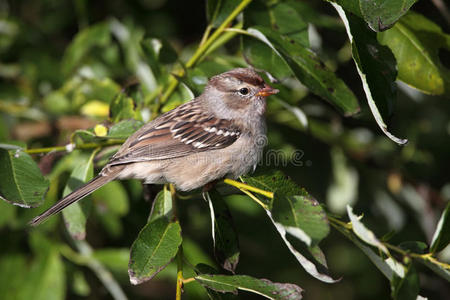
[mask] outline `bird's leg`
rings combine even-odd
[[[204,193],[208,192],[214,188],[215,186],[219,181],[219,180],[215,179],[217,180],[214,180],[208,183],[203,186],[202,191]]]

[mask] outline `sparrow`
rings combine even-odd
[[[261,156],[266,139],[266,130],[264,114],[266,106],[265,97],[278,93],[278,90],[268,86],[257,72],[249,68],[237,68],[212,77],[208,82],[202,94],[188,102],[164,114],[144,125],[126,140],[95,178],[68,195],[30,222],[33,227],[75,202],[80,200],[111,181],[131,178],[143,180],[147,184],[156,184],[173,183],[178,190],[187,191],[198,188],[225,177],[236,178],[247,173],[255,168]]]

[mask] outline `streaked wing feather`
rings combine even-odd
[[[160,160],[185,156],[193,153],[224,148],[234,143],[239,137],[241,133],[239,127],[229,120],[223,119],[218,119],[211,115],[205,114],[197,104],[190,102],[164,115],[143,127],[128,140],[111,160],[108,164],[113,165],[142,161]]]

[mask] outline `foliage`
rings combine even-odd
[[[383,299],[405,299],[442,298],[449,294],[450,268],[450,183],[448,179],[449,150],[449,118],[450,72],[449,67],[450,37],[445,31],[446,22],[433,5],[397,0],[356,1],[232,0],[209,0],[202,3],[159,1],[104,2],[39,0],[3,2],[0,17],[0,178],[0,230],[2,237],[0,252],[0,289],[6,292],[6,299],[63,299],[73,295],[121,299],[134,298],[182,298],[213,299],[260,296],[272,299],[301,299],[303,291],[320,299],[332,298]],[[232,68],[254,66],[280,93],[267,100],[268,145],[256,172],[235,180],[225,179],[209,192],[178,193],[170,185],[145,187],[136,181],[112,182],[62,212],[37,228],[28,229],[27,221],[91,178],[126,139],[144,123],[202,93],[209,77]]]

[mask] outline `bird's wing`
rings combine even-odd
[[[241,131],[239,127],[231,121],[226,119],[219,119],[211,115],[204,113],[200,106],[194,102],[189,102],[163,115],[154,121],[149,123],[143,127],[126,141],[119,151],[114,155],[108,164],[115,165],[143,161],[161,160],[185,156],[193,153],[224,148],[234,143],[241,136]]]

